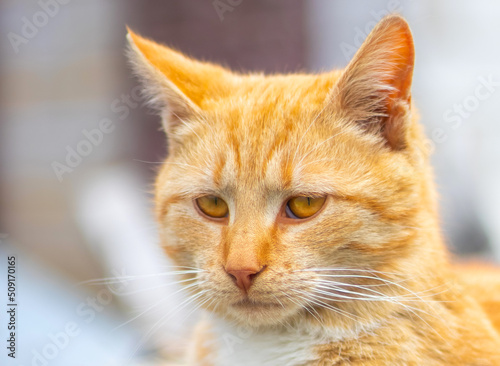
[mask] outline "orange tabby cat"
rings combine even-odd
[[[162,112],[170,153],[158,176],[156,187],[157,212],[163,248],[180,268],[184,268],[191,299],[212,314],[197,328],[188,362],[197,365],[500,365],[500,276],[486,267],[452,268],[440,232],[435,192],[425,139],[412,105],[410,91],[414,60],[413,40],[407,22],[394,14],[383,19],[370,34],[346,69],[320,74],[264,75],[260,73],[239,74],[213,64],[197,61],[129,32],[133,62],[149,93]]]

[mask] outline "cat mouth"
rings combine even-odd
[[[281,305],[276,303],[268,302],[264,302],[254,301],[247,298],[232,304],[236,308],[249,310],[250,309],[271,309],[279,307],[281,307]]]

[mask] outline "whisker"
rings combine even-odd
[[[374,289],[370,287],[383,286],[389,286],[389,284],[371,285],[359,285],[347,283],[328,280],[316,280],[313,282],[323,284],[319,287],[326,286],[327,288],[331,288],[331,286],[339,286],[335,288],[342,292],[349,291],[340,287],[344,286],[357,288],[371,292],[384,296],[390,296]],[[421,301],[422,298],[429,297],[433,297],[444,292],[448,291],[448,289],[435,293],[432,293],[428,295],[417,297],[411,294],[406,294],[391,296],[395,298],[402,298],[408,301]],[[431,291],[442,286],[437,286],[435,288],[417,292],[414,294],[423,294]],[[450,302],[448,301],[443,301],[433,300],[439,302]]]
[[[303,299],[319,306],[333,311],[337,313],[347,317],[352,320],[356,322],[356,319],[352,318],[351,316],[357,317],[357,318],[361,319],[361,318],[344,310],[339,309],[332,306],[324,302],[316,295],[309,293],[310,294],[305,294],[306,296],[305,297],[299,294],[298,296]]]
[[[346,287],[350,287],[358,289],[367,291],[379,295],[394,298],[402,298],[411,301],[421,301],[421,299],[411,294],[393,295],[389,295],[384,293],[380,291],[374,290],[372,285],[359,285],[347,283],[333,281],[327,280],[328,281],[323,280],[315,281],[315,283],[320,283],[319,287],[327,288],[331,289],[335,289],[341,292],[350,293],[354,293],[353,291],[348,289],[342,288],[342,286]],[[385,284],[383,285],[377,285],[380,286],[389,286],[389,284]],[[434,295],[427,295],[424,297],[430,297]]]
[[[365,290],[373,292],[379,295],[366,294],[359,292],[349,290],[332,283],[326,284],[330,281],[325,281],[324,284],[317,285],[316,287],[327,289],[335,290],[343,293],[359,295],[367,296],[371,298],[378,298],[382,296],[382,297],[387,298],[393,298],[381,292],[370,289],[366,289]],[[358,286],[354,285],[351,287],[356,287],[361,289],[365,289],[362,286]],[[349,284],[345,284],[343,285],[347,285]]]
[[[378,296],[370,295],[354,292],[349,291],[350,294],[365,296],[367,297],[356,297],[338,294],[316,289],[316,292],[323,295],[330,296],[326,298],[330,300],[334,299],[338,297],[342,299],[346,299],[358,301],[377,302],[388,302],[396,304],[418,311],[425,313],[428,315],[432,316],[434,315],[429,314],[423,310],[418,308],[413,307],[402,303],[393,297],[385,296]]]
[[[179,304],[171,311],[166,314],[160,318],[146,334],[142,337],[134,351],[129,358],[133,358],[138,351],[145,343],[155,331],[163,325],[166,320],[170,319],[170,317],[174,315],[180,311],[188,305],[193,302],[209,290],[203,290],[195,294],[183,301]]]
[[[148,312],[166,300],[170,298],[174,295],[178,293],[193,287],[199,286],[205,282],[207,281],[202,281],[204,282],[190,284],[190,285],[183,287],[174,292],[169,294],[158,301],[154,304],[148,307],[148,308],[132,318],[112,329],[110,332],[111,333],[132,322]]]
[[[276,295],[272,294],[272,296],[276,299],[283,309],[285,309],[285,306],[284,305],[279,299]]]
[[[205,300],[199,303],[186,315],[185,315],[181,321],[181,323],[185,321],[187,319],[195,312],[199,309],[205,304],[209,301],[213,302],[213,298],[207,297]]]
[[[358,294],[361,295],[368,296],[367,298],[359,297],[352,297],[344,295],[340,295],[335,293],[331,293],[327,291],[315,290],[319,293],[330,297],[325,297],[320,295],[316,295],[326,300],[335,301],[334,299],[338,297],[345,299],[349,299],[359,301],[368,301],[368,302],[372,301],[388,302],[396,304],[401,306],[408,310],[425,322],[425,320],[419,316],[414,312],[419,312],[435,318],[439,318],[438,316],[430,313],[420,308],[414,307],[403,303],[399,301],[392,297],[385,296],[381,296],[375,297],[364,294]]]
[[[420,300],[424,303],[426,302],[418,293],[414,292],[406,287],[397,282],[396,282],[378,277],[369,276],[357,275],[319,275],[324,277],[341,278],[360,278],[378,280],[394,286],[408,292],[416,298]]]
[[[359,272],[366,272],[370,273],[388,275],[394,276],[398,276],[402,275],[400,273],[379,271],[372,269],[366,269],[346,268],[304,268],[306,269],[302,269],[294,271],[295,272],[327,272],[332,271],[332,272],[336,271]]]
[[[206,175],[207,173],[207,171],[203,169],[199,166],[195,166],[190,164],[178,162],[168,161],[166,161],[161,164],[163,164],[176,165],[182,167],[192,169],[198,172],[202,175]]]
[[[116,293],[119,296],[127,296],[144,292],[150,291],[155,289],[164,288],[170,286],[178,285],[186,282],[195,281],[198,279],[196,278],[191,278],[187,279],[173,282],[169,282],[150,287],[141,288],[133,291],[125,292],[120,291]]]
[[[107,277],[98,279],[88,280],[79,282],[74,286],[89,285],[101,285],[121,283],[125,281],[135,280],[139,279],[163,276],[169,276],[189,274],[194,274],[203,272],[206,270],[197,269],[199,270],[182,270],[166,272],[157,273],[140,275],[133,275],[121,276]]]
[[[142,163],[151,164],[162,164],[165,162],[159,162],[147,161],[139,159],[131,159],[134,161]]]
[[[303,308],[312,316],[317,320],[319,324],[323,324],[323,323],[316,315],[312,313],[310,309],[314,310],[314,311],[319,317],[319,313],[313,308],[309,308],[307,305],[307,301],[304,305],[297,302],[288,294],[282,291],[285,296],[292,302],[301,308]],[[293,290],[293,291],[297,292],[294,290]]]

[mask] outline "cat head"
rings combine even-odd
[[[356,323],[373,321],[394,306],[394,301],[360,301],[383,296],[409,295],[396,282],[412,278],[431,262],[421,263],[433,251],[421,232],[435,224],[433,194],[424,139],[415,118],[410,91],[414,60],[413,40],[408,25],[401,17],[393,15],[385,18],[377,25],[345,69],[319,74],[266,75],[259,73],[236,73],[217,65],[192,59],[174,50],[129,32],[131,56],[136,72],[144,82],[146,92],[161,114],[168,141],[168,156],[159,173],[156,183],[156,209],[163,247],[176,264],[186,270],[186,286],[196,301],[213,312],[247,325],[271,325],[298,317],[334,323],[347,328]]]

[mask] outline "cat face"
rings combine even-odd
[[[402,18],[392,16],[381,21],[346,69],[318,75],[286,75],[236,74],[217,66],[192,60],[176,52],[130,33],[136,68],[161,111],[169,142],[169,155],[159,174],[156,184],[156,203],[163,248],[177,265],[187,269],[186,282],[194,300],[211,311],[246,325],[272,325],[298,317],[307,317],[314,321],[333,321],[338,326],[351,327],[353,322],[366,323],[392,306],[391,302],[367,311],[375,303],[359,299],[377,296],[397,296],[404,291],[395,284],[414,265],[418,233],[426,213],[432,210],[432,198],[428,194],[423,140],[411,114],[410,87],[413,63],[413,45],[408,27]]]

